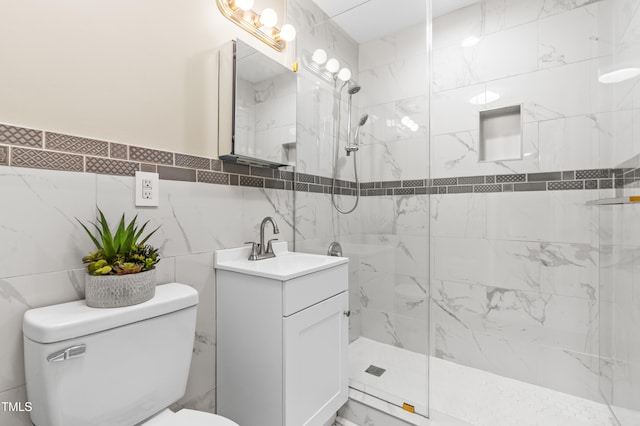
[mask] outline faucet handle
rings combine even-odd
[[[259,253],[260,249],[260,245],[259,243],[250,241],[251,242],[246,242],[243,244],[250,244],[252,245],[251,250],[250,256],[249,256],[248,260],[257,260],[258,258]]]
[[[272,244],[274,241],[278,241],[278,239],[276,238],[274,239],[272,239],[268,240],[266,251],[265,253],[273,253],[273,249]]]

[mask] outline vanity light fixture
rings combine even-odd
[[[304,52],[301,56],[303,66],[317,76],[331,84],[333,84],[337,81],[347,82],[351,81],[353,72],[347,67],[341,66],[340,61],[333,57],[330,58],[325,50],[321,48],[317,48],[312,53],[308,52]]]
[[[338,73],[337,77],[341,80],[345,82],[349,81],[350,80],[352,75],[351,71],[347,68],[342,68]]]
[[[409,117],[408,116],[404,116],[401,120],[401,124],[402,124],[408,128],[413,132],[417,132],[419,129],[419,125],[413,120]]]
[[[278,18],[277,14],[274,10],[269,8],[265,8],[262,12],[262,14],[260,14],[259,21],[264,27],[269,28],[275,27],[277,23]]]
[[[333,73],[337,73],[340,68],[340,64],[338,60],[334,58],[330,58],[326,63],[325,68],[328,72]]]
[[[252,9],[254,2],[253,0],[216,0],[219,9],[223,15],[277,51],[281,52],[286,48],[286,43],[292,41],[296,35],[296,30],[292,25],[288,24],[283,25],[281,29],[276,27],[278,18],[277,14],[273,9],[267,8],[263,10],[261,14]]]
[[[235,0],[235,6],[245,11],[251,10],[252,9],[254,4],[254,0]]]
[[[290,24],[284,24],[280,30],[280,34],[279,37],[283,40],[287,42],[293,41],[294,40],[296,35],[296,31],[294,26]]]
[[[319,65],[323,65],[327,60],[327,52],[320,48],[317,48],[313,53],[312,57],[312,61]]]

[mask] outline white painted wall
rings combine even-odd
[[[215,156],[217,152],[217,101],[215,48],[233,37],[240,38],[274,59],[287,65],[293,61],[293,53],[279,53],[249,35],[219,13],[215,0],[62,0],[58,1],[36,0],[13,1],[0,0],[0,122],[123,143],[200,155]],[[284,16],[284,0],[263,0],[257,7],[268,4]]]

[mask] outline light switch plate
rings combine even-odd
[[[158,173],[136,171],[135,176],[135,206],[159,206],[159,177]]]

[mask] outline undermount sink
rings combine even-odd
[[[292,252],[288,251],[288,242],[273,243],[273,250],[275,257],[259,260],[247,260],[251,252],[251,247],[243,247],[216,251],[215,268],[235,272],[283,281],[285,281],[349,262],[347,258]]]

